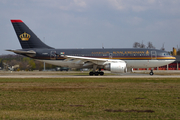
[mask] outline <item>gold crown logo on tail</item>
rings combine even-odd
[[[25,32],[18,37],[20,37],[22,41],[28,41],[31,36],[27,33]]]

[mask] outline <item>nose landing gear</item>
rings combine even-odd
[[[150,70],[152,71],[148,74],[152,76],[153,74],[154,76],[153,70]]]

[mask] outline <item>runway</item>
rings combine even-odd
[[[82,72],[40,72],[34,71],[36,72],[0,72],[0,78],[180,78],[180,71],[155,71],[155,74],[152,76],[151,77],[148,73],[148,71],[138,71],[131,73],[113,74],[107,73],[103,76],[89,76],[88,73],[80,74],[79,75],[77,74]],[[73,74],[76,73],[76,75]]]
[[[180,76],[0,76],[0,78],[180,78]]]

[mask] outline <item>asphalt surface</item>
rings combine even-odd
[[[137,71],[133,73],[126,73],[111,75],[106,75],[106,72],[104,76],[97,76],[81,75],[53,75],[54,72],[53,71],[51,75],[51,72],[48,72],[48,74],[42,72],[38,72],[40,73],[39,75],[37,71],[36,73],[35,71],[33,75],[33,71],[32,73],[31,71],[29,75],[28,72],[1,72],[0,74],[0,78],[180,78],[180,71],[154,71],[155,74],[152,76],[151,76],[147,73],[150,71]],[[158,75],[159,74],[161,75]]]

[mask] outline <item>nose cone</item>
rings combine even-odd
[[[176,57],[172,56],[170,58],[175,61],[176,59]]]
[[[175,56],[171,56],[167,58],[171,63],[175,61],[176,61],[176,57]],[[170,63],[169,62],[169,64],[170,64]]]
[[[172,62],[176,61],[176,57],[174,56],[170,56],[166,58],[167,64],[174,63]]]

